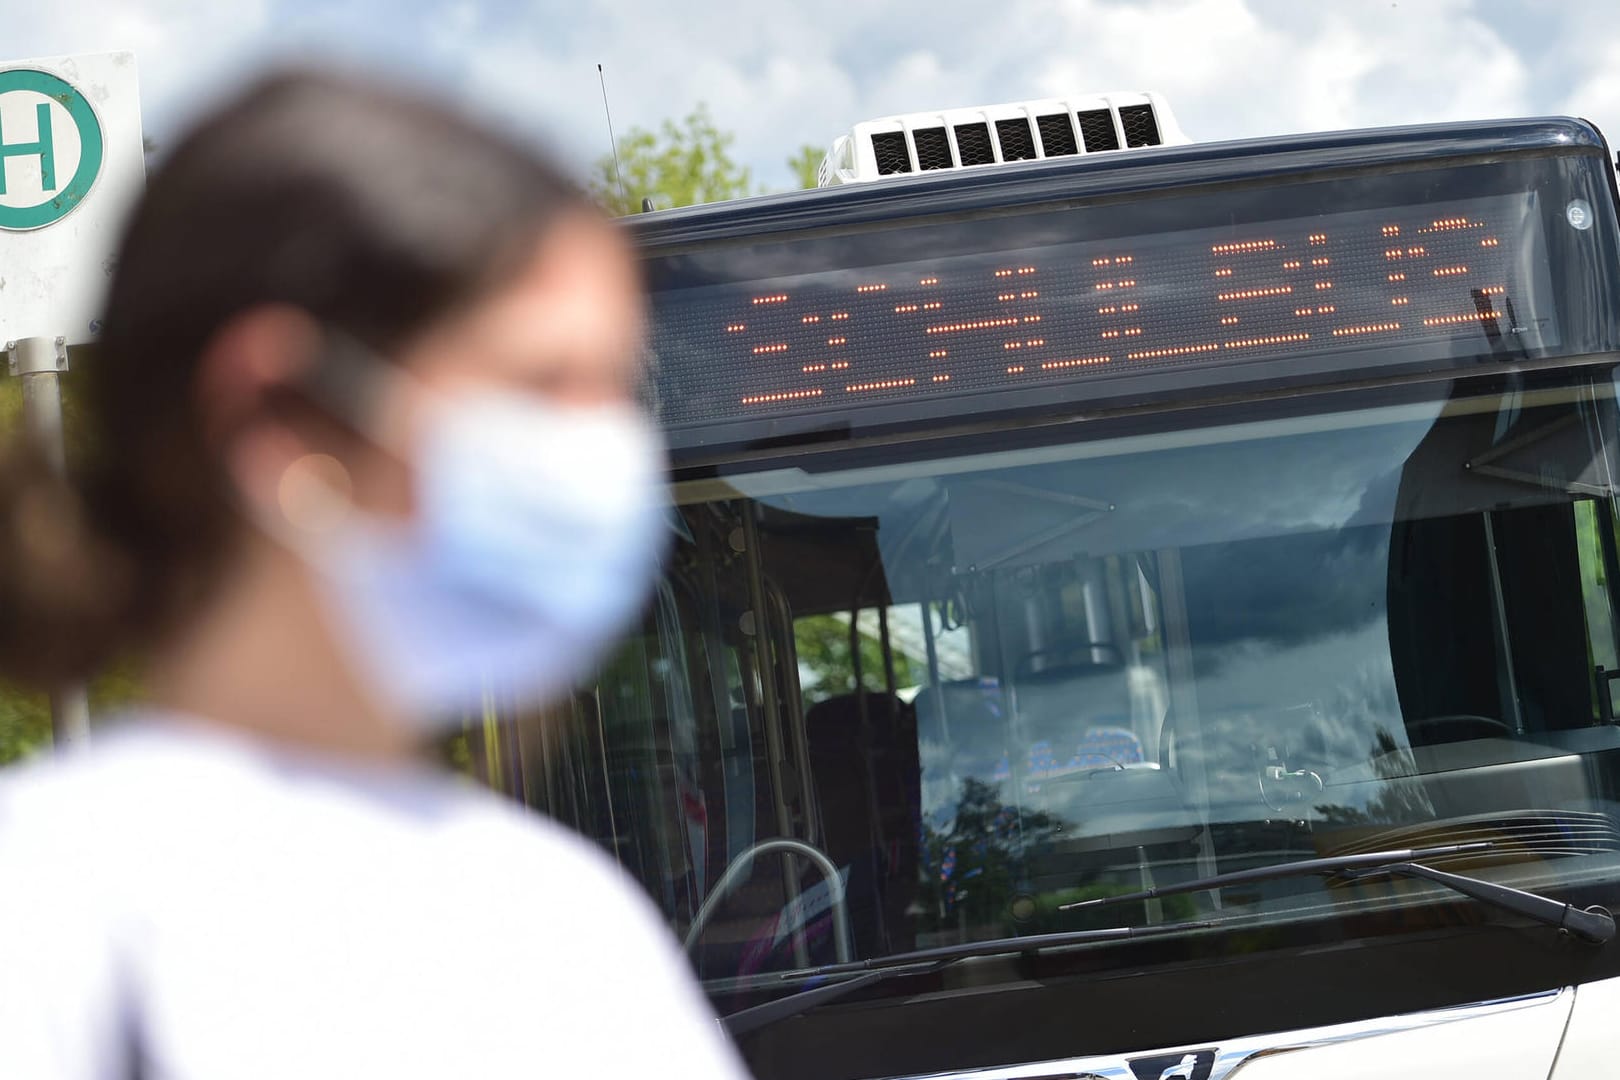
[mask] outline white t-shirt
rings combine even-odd
[[[0,774],[0,1077],[18,1080],[368,1080],[372,1078],[647,1077],[728,1080],[745,1076],[666,928],[636,887],[604,855],[568,831],[464,784],[425,771],[373,770],[275,754],[244,741],[148,717],[102,737],[87,753]]]

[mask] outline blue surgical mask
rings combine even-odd
[[[560,406],[526,393],[490,390],[437,396],[432,401],[413,447],[396,449],[414,466],[415,517],[395,522],[352,510],[333,528],[298,540],[294,546],[316,571],[339,637],[380,700],[430,731],[481,705],[492,691],[500,699],[535,703],[557,698],[588,673],[645,603],[668,538],[663,450],[656,430],[639,411],[628,405]],[[396,369],[387,378],[409,378]]]

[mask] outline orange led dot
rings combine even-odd
[[[812,324],[820,321],[820,315],[806,315],[801,320],[801,324]]]
[[[1489,248],[1499,246],[1500,242],[1498,238],[1492,237],[1490,238],[1482,239],[1480,243],[1481,247]]]
[[[994,276],[998,278],[1012,276],[1014,272],[1012,269],[1000,269],[995,271],[994,272]]]
[[[1350,336],[1398,330],[1402,325],[1398,322],[1388,322],[1386,323],[1369,324],[1333,329],[1332,336]]]
[[[1310,244],[1315,245],[1325,244],[1328,238],[1326,234],[1316,233],[1318,234],[1311,234],[1308,239]]]
[[[1382,228],[1382,234],[1387,237],[1397,236],[1400,235],[1400,226],[1396,225],[1387,225]]]
[[[1134,262],[1134,256],[1128,255],[1123,256],[1119,256],[1115,258],[1115,263],[1120,265],[1129,264]]]
[[[741,404],[746,405],[760,404],[796,400],[821,396],[824,392],[821,388],[805,390],[746,396],[741,399]]]
[[[1120,331],[1116,330],[1108,330],[1102,332],[1100,336],[1104,339],[1112,339],[1120,337]]]
[[[1118,287],[1123,288],[1134,287],[1138,282],[1134,279],[1124,279],[1117,282]]]
[[[919,310],[919,305],[915,303],[909,304],[897,305],[894,309],[895,313],[909,313]]]
[[[1092,366],[1111,362],[1111,356],[1095,356],[1093,357],[1082,357],[1045,362],[1041,364],[1041,369],[1046,371],[1085,366]]]
[[[1099,307],[1097,312],[1101,315],[1111,314],[1116,313],[1118,309],[1117,305],[1109,305],[1111,306]]]
[[[1026,340],[1025,344],[1029,347],[1036,347],[1045,345],[1045,340],[1042,338]]]
[[[885,291],[888,286],[882,283],[873,283],[857,286],[855,291],[859,294],[871,293]]]
[[[1017,365],[1013,366],[1009,366],[1006,370],[1008,374],[1016,374],[1024,372],[1027,369],[1022,365]]]
[[[925,302],[922,306],[924,310],[939,310],[942,306],[942,301],[932,301],[930,302]]]
[[[1333,283],[1330,281],[1319,281],[1315,283],[1314,288],[1319,291],[1328,290],[1333,289]]]
[[[1403,257],[1404,251],[1398,248],[1393,248],[1385,250],[1385,255],[1386,259],[1398,259]]]
[[[1316,266],[1322,266],[1329,265],[1330,259],[1326,257],[1319,257],[1311,259],[1311,265]]]
[[[1029,299],[1038,297],[1039,293],[1035,290],[1028,290],[1020,293],[1019,296],[1022,299]]]
[[[1308,316],[1313,314],[1313,309],[1309,307],[1295,309],[1295,316]]]
[[[1093,259],[1091,263],[1092,267],[1098,267],[1110,265],[1111,261],[1109,258],[1103,257]]]
[[[1406,277],[1405,273],[1394,273],[1387,275],[1387,280],[1390,282],[1406,281]]]
[[[1227,277],[1232,276],[1234,272],[1233,268],[1227,267],[1215,269],[1214,275],[1217,277]]]
[[[1284,269],[1293,270],[1301,268],[1302,264],[1300,260],[1295,259],[1286,261],[1282,264]]]
[[[1410,302],[1408,297],[1396,297],[1391,300],[1392,306],[1407,306]]]
[[[1428,229],[1420,231],[1448,231],[1473,227],[1477,224],[1469,221],[1466,217],[1458,216],[1435,220]]]
[[[1006,293],[998,294],[997,299],[999,301],[1004,302],[1013,300],[1017,298],[1017,293]]]
[[[1336,305],[1323,305],[1317,307],[1317,314],[1331,314],[1336,312]]]
[[[1222,347],[1217,342],[1194,345],[1165,348],[1128,353],[1126,358],[1130,360],[1149,359],[1198,354],[1213,351],[1217,351]]]
[[[919,280],[919,285],[924,286],[934,285],[939,283],[939,279],[936,277],[926,277]]]
[[[726,330],[729,333],[733,333],[740,332],[746,329],[745,324],[739,323],[736,323],[727,325]]]
[[[800,369],[805,373],[815,373],[827,370],[828,365],[825,363],[811,364],[805,365]]]
[[[1140,304],[1132,302],[1134,303],[1121,304],[1120,310],[1124,312],[1131,312],[1139,310]]]
[[[931,358],[936,359],[945,357],[947,354],[947,349],[935,349],[937,350],[932,350],[927,354]]]
[[[936,326],[927,328],[924,333],[930,334],[985,329],[1017,325],[1020,320],[1016,318],[1005,318],[1001,319],[992,319]]]
[[[1241,300],[1291,294],[1293,286],[1285,285],[1229,292],[1218,294],[1217,300],[1224,301]]]
[[[936,383],[949,381],[951,377],[949,374],[936,374],[932,376],[932,381]]]
[[[1279,246],[1277,241],[1268,239],[1260,241],[1248,241],[1214,245],[1211,249],[1212,254],[1246,253],[1258,251],[1276,250]]]
[[[788,294],[773,294],[757,297],[752,299],[752,304],[757,305],[772,304],[784,302],[788,299]]]
[[[1037,314],[1033,315],[1029,315],[1023,316],[1023,322],[1028,323],[1038,322],[1041,321],[1041,316]]]
[[[854,393],[908,387],[915,385],[916,378],[899,378],[863,383],[853,384],[846,386],[846,392]]]
[[[752,351],[755,355],[779,353],[787,351],[789,347],[787,343],[775,343],[773,344],[758,346],[754,347]]]
[[[1003,346],[1004,350],[1016,350],[1021,348],[1021,343],[1014,341],[1004,342]]]
[[[1439,277],[1456,276],[1468,273],[1468,267],[1464,265],[1437,268],[1432,271],[1433,276]]]
[[[1134,327],[1132,328],[1127,328],[1124,332],[1126,336],[1140,336],[1143,330],[1139,327]]]
[[[1406,248],[1406,255],[1410,257],[1419,257],[1427,254],[1426,247],[1420,245]]]
[[[1018,267],[1017,273],[1020,275],[1028,275],[1036,272],[1036,268],[1032,266]]]
[[[830,346],[842,345],[847,343],[847,338],[842,336],[828,338],[826,343]]]
[[[1241,340],[1226,343],[1224,347],[1230,349],[1235,348],[1256,347],[1296,342],[1309,340],[1310,333],[1301,333],[1278,335]]]
[[[849,317],[849,313],[845,312],[841,312],[839,313],[835,313],[830,316],[831,320],[836,321],[847,320]]]
[[[838,370],[847,369],[850,365],[849,361],[832,362],[828,367],[832,370]]]
[[[1111,290],[1116,286],[1111,282],[1101,282],[1094,285],[1095,290],[1102,291]]]
[[[1422,321],[1425,327],[1432,327],[1462,324],[1481,321],[1492,321],[1500,318],[1500,313],[1493,311],[1487,311],[1438,317],[1426,318]]]
[[[1505,293],[1505,287],[1499,285],[1484,288],[1477,291],[1482,295],[1501,295]]]
[[[1222,317],[1220,321],[1222,325],[1234,325],[1238,323],[1239,319],[1235,316],[1225,316],[1227,317]],[[1304,312],[1296,311],[1296,314],[1300,314]]]

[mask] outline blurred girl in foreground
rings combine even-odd
[[[90,460],[72,487],[20,450],[0,475],[0,669],[42,687],[85,676],[116,656],[140,660],[150,701],[83,753],[0,778],[0,1075],[20,1080],[608,1076],[729,1077],[741,1072],[660,921],[610,862],[569,833],[431,770],[421,750],[495,684],[540,701],[563,694],[641,607],[662,543],[662,457],[655,431],[635,406],[641,300],[625,243],[554,168],[505,140],[425,103],[343,78],[291,73],[266,80],[204,120],[174,148],[131,220],[82,419]]]

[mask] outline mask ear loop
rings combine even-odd
[[[377,352],[346,332],[330,326],[322,327],[322,344],[315,358],[289,385],[323,410],[368,439],[375,439],[374,409],[394,382],[407,377],[405,372],[381,357]]]
[[[375,440],[371,413],[393,379],[403,377],[375,352],[344,331],[328,326],[322,328],[322,346],[313,361],[286,387],[364,438]],[[291,548],[302,548],[298,538],[332,532],[355,514],[352,478],[346,465],[330,454],[306,453],[288,465],[277,480],[275,502],[278,520],[267,520],[264,513],[253,514],[261,529]]]

